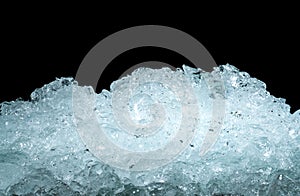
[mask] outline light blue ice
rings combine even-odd
[[[203,195],[223,194],[244,195],[300,195],[300,110],[292,114],[289,107],[282,98],[276,98],[267,91],[264,83],[230,65],[221,65],[210,73],[185,66],[175,72],[167,68],[154,70],[147,68],[141,68],[130,75],[113,83],[110,91],[104,90],[99,94],[95,94],[90,87],[81,87],[71,78],[60,78],[34,91],[29,102],[20,100],[1,103],[0,124],[0,195],[24,195],[28,194],[43,195],[116,195],[132,194],[143,195],[190,195],[194,194]],[[170,142],[174,142],[174,149],[184,147],[173,157],[162,157],[157,152],[155,157],[150,157],[146,168],[139,162],[128,158],[128,164],[123,162],[124,158],[115,154],[111,155],[121,161],[110,164],[109,157],[96,156],[95,149],[89,148],[89,143],[80,136],[78,124],[85,123],[86,115],[96,115],[97,122],[108,140],[124,151],[142,153],[163,149]],[[193,130],[193,137],[187,141],[173,141],[183,123],[187,132]],[[218,130],[211,130],[213,116],[222,114],[222,121]],[[85,113],[90,95],[96,98],[93,112]],[[109,156],[110,146],[96,145],[101,155]],[[213,136],[209,148],[201,155],[207,135]],[[216,98],[221,100],[221,104],[213,111]],[[75,102],[74,89],[76,90],[80,102]],[[88,130],[90,123],[79,125]],[[190,112],[183,110],[190,107],[196,109]],[[152,160],[161,161],[148,165]],[[96,133],[91,140],[100,136]],[[192,115],[187,120],[184,115]],[[159,78],[159,82],[150,78]],[[129,166],[127,170],[121,167]]]

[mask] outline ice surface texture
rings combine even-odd
[[[172,71],[166,68],[155,70],[141,68],[130,75],[113,83],[109,92],[105,90],[96,95],[90,87],[79,87],[72,78],[61,78],[31,93],[31,101],[19,100],[1,103],[0,128],[0,195],[24,195],[28,194],[45,195],[116,195],[136,194],[141,195],[223,195],[300,195],[300,110],[291,115],[290,108],[283,99],[274,97],[267,92],[265,84],[230,65],[223,65],[208,73],[185,66],[182,70]],[[82,96],[82,105],[76,108],[83,108],[82,116],[86,115],[84,111],[87,95],[96,96],[96,104],[94,110],[99,124],[108,139],[125,150],[144,153],[162,148],[172,141],[183,122],[196,132],[188,144],[181,141],[187,147],[173,159],[159,168],[143,171],[126,170],[111,166],[95,156],[82,140],[76,126],[79,117],[75,118],[72,93],[75,88]],[[213,112],[213,101],[221,84],[213,80],[215,74],[220,76],[225,91],[218,96],[224,100],[224,118],[216,141],[205,154],[200,155],[205,136],[209,133]],[[187,120],[183,115],[183,105],[196,104],[188,101],[189,95],[183,87],[181,92],[174,92],[171,86],[163,85],[167,81],[173,81],[174,86],[181,86],[183,77],[188,80],[197,101],[197,116]],[[161,82],[137,83],[134,89],[128,88],[128,81],[133,78],[150,78],[153,77],[161,78]],[[127,110],[127,119],[120,121],[116,110],[123,111],[122,108]],[[213,90],[207,84],[208,79],[212,81]],[[146,125],[152,129],[143,129]],[[126,93],[124,89],[131,91]]]

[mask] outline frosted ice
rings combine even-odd
[[[185,66],[175,72],[167,68],[156,70],[141,67],[131,75],[114,82],[111,86],[111,91],[104,90],[99,94],[95,94],[90,87],[81,87],[71,78],[60,78],[31,93],[31,101],[19,100],[1,103],[0,126],[0,195],[25,195],[29,194],[42,195],[124,195],[128,194],[147,195],[262,195],[300,195],[300,110],[291,115],[289,107],[282,98],[276,98],[267,92],[265,84],[232,66],[227,64],[218,67],[211,73]],[[82,116],[86,115],[84,111],[87,96],[96,96],[96,104],[94,110],[99,124],[109,139],[124,149],[141,153],[160,149],[174,138],[184,119],[191,127],[186,129],[195,129],[195,135],[184,150],[173,159],[158,168],[142,171],[128,170],[111,166],[95,156],[85,144],[77,131],[78,118],[74,116],[74,103],[72,93],[76,89],[82,102],[76,109],[82,108]],[[200,155],[205,136],[209,132],[212,118],[213,102],[217,96],[224,100],[224,118],[217,139],[204,155]],[[191,119],[184,118],[183,105],[196,104],[189,98],[192,93],[197,101],[197,116]],[[135,79],[152,77],[161,78],[160,82],[137,83],[133,89],[128,88],[129,81]],[[119,121],[119,115],[113,112],[121,108],[128,110],[127,121]],[[189,94],[185,88],[178,88],[174,92],[174,87],[181,87],[186,79],[193,90]],[[215,75],[219,75],[223,82],[213,80]],[[163,85],[169,81],[173,81],[173,86]],[[207,81],[212,81],[212,86],[207,85]],[[221,86],[225,87],[224,92],[220,91]],[[148,126],[152,129],[142,129]],[[118,98],[117,102],[112,99]]]

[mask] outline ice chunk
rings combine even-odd
[[[81,87],[71,78],[58,79],[33,92],[30,101],[19,100],[1,103],[0,126],[0,195],[24,195],[28,194],[47,195],[90,195],[113,194],[164,195],[186,194],[211,195],[297,195],[300,191],[300,109],[292,115],[284,99],[274,97],[267,92],[265,84],[230,65],[223,65],[216,68],[211,74],[186,66],[174,72],[166,68],[155,70],[141,67],[131,75],[114,82],[111,86],[111,91],[104,90],[96,95],[90,87]],[[222,121],[215,131],[211,126],[216,111],[222,114],[223,109]],[[88,131],[101,129],[101,135],[98,131],[91,138],[89,134],[82,136],[78,130],[81,126]],[[114,152],[111,146],[105,146],[104,138],[119,150]],[[148,162],[139,162],[147,152]],[[201,154],[208,139],[211,145]],[[129,154],[112,154],[121,149]],[[110,164],[110,159],[104,156],[112,156],[116,162]],[[88,122],[91,116],[95,118],[93,122]],[[123,160],[128,160],[127,164],[121,165]],[[95,142],[94,138],[99,139],[99,143]],[[186,131],[178,134],[181,129]],[[131,159],[138,154],[137,159]],[[147,165],[144,171],[142,165]],[[124,169],[124,165],[130,168]]]

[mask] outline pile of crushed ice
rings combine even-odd
[[[81,87],[71,78],[60,78],[33,92],[30,101],[19,100],[1,103],[0,124],[0,195],[24,195],[28,194],[45,195],[99,195],[103,194],[174,195],[196,194],[202,195],[297,195],[300,191],[300,110],[292,114],[284,99],[274,97],[267,92],[265,84],[230,65],[223,65],[216,68],[210,73],[185,66],[175,72],[167,68],[154,70],[142,67],[126,77],[114,82],[111,86],[111,91],[104,90],[98,95],[89,87]],[[87,96],[94,96],[96,101],[93,110],[102,134],[96,133],[94,137],[99,139],[99,144],[87,141],[91,135],[84,136],[77,130],[84,119],[86,104]],[[126,158],[122,151],[143,154],[149,153],[149,162],[135,162],[133,155]],[[177,137],[179,129],[194,135],[184,141]],[[174,146],[174,157],[163,157],[168,155],[160,149],[166,150],[170,142]],[[213,118],[221,114],[222,117],[216,130],[212,130]],[[110,146],[101,146],[105,139],[120,150],[111,152]],[[214,106],[216,98],[223,105]],[[186,108],[195,108],[191,113]],[[85,128],[90,131],[88,123]],[[74,98],[74,88],[77,93]],[[195,100],[188,100],[193,96]],[[189,88],[185,87],[187,81]]]

